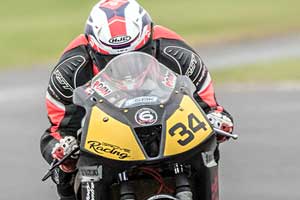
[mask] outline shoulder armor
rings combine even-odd
[[[86,66],[90,61],[88,57],[79,54],[75,55],[72,53],[66,53],[70,56],[64,55],[57,66],[54,69],[51,74],[49,83],[48,92],[55,98],[62,101],[71,103],[72,101],[73,91],[75,88],[84,84],[92,78],[92,68]]]
[[[174,71],[179,74],[189,76],[191,80],[195,83],[202,79],[203,75],[205,74],[206,68],[203,62],[198,54],[196,53],[187,45],[184,42],[176,40],[172,40],[174,41],[161,41],[160,46],[160,52],[159,61],[161,62]]]
[[[153,39],[156,40],[161,38],[170,39],[174,39],[183,41],[183,38],[179,35],[173,31],[165,27],[158,25],[156,25],[152,28],[154,29],[153,32]]]

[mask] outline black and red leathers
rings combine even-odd
[[[74,39],[65,50],[58,63],[53,70],[51,74],[46,97],[46,103],[49,120],[51,125],[46,131],[41,138],[41,151],[43,156],[49,164],[53,159],[51,153],[52,149],[59,140],[66,136],[70,136],[77,137],[77,133],[80,132],[81,125],[81,121],[85,113],[84,109],[78,106],[73,104],[72,99],[74,89],[84,84],[90,80],[106,66],[105,58],[103,58],[103,63],[96,62],[95,58],[91,52],[88,41],[85,35],[81,35]],[[182,38],[172,31],[161,26],[154,26],[152,37],[155,49],[154,54],[158,61],[177,73],[189,76],[195,85],[197,89],[194,96],[201,107],[207,113],[213,110],[217,110],[224,113],[230,118],[232,117],[216,102],[215,95],[210,75],[205,65],[197,53],[189,46],[184,42]]]

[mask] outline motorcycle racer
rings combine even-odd
[[[80,35],[71,42],[64,51],[58,63],[54,68],[51,74],[46,96],[46,103],[49,121],[51,125],[42,136],[40,145],[42,155],[49,164],[55,159],[59,160],[74,149],[78,147],[77,137],[80,132],[82,118],[84,117],[85,113],[84,109],[74,104],[72,98],[74,89],[86,83],[102,70],[111,59],[123,53],[134,51],[141,51],[149,54],[153,56],[160,62],[172,70],[179,74],[186,75],[191,79],[197,88],[194,97],[204,111],[206,112],[209,119],[215,127],[230,133],[233,131],[233,121],[231,115],[221,106],[217,103],[212,83],[211,77],[205,65],[199,55],[176,33],[162,26],[154,24],[149,14],[134,0],[102,0],[94,6],[87,20],[84,34]],[[52,177],[57,186],[57,190],[61,200],[75,199],[73,188],[74,173],[76,170],[77,155],[64,162],[55,172]],[[195,198],[208,199],[216,199],[218,190],[217,182],[215,170],[206,169],[199,171],[199,176],[204,177],[203,173],[208,174],[207,181],[199,183],[204,188],[211,188],[208,195],[202,190],[197,194]],[[217,141],[221,142],[225,141],[227,137],[219,137]]]

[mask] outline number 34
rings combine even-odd
[[[177,141],[180,145],[184,146],[188,144],[195,138],[194,133],[195,133],[201,129],[202,129],[205,131],[207,130],[206,125],[205,123],[200,121],[193,113],[192,113],[188,115],[188,128],[182,123],[180,122],[176,124],[171,128],[169,130],[169,134],[172,136],[176,136],[174,135],[178,134],[183,137],[185,137],[185,139],[181,139]]]

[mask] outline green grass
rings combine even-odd
[[[274,32],[280,32],[292,29],[300,30],[300,19],[299,15],[300,11],[300,1],[296,0],[225,0],[216,1],[202,0],[191,0],[187,1],[175,0],[155,0],[153,1],[141,1],[148,9],[152,15],[154,20],[176,30],[190,40],[197,42],[202,42],[216,40],[250,37],[267,34]],[[157,2],[158,6],[153,4],[152,2]]]
[[[235,82],[244,83],[270,83],[274,82],[295,81],[300,82],[300,59],[293,59],[291,60],[285,60],[269,63],[264,62],[250,65],[240,66],[236,66],[228,69],[216,70],[211,71],[212,78],[216,84],[231,83],[237,83]]]
[[[191,0],[187,1],[175,0],[140,0],[139,2],[147,9],[156,23],[169,27],[185,37],[189,43],[200,42],[225,40],[237,38],[245,38],[254,36],[300,29],[300,1],[296,0],[225,0],[218,1],[198,0]],[[75,37],[83,32],[85,21],[93,5],[99,1],[93,0],[89,1],[75,0],[29,0],[25,1],[6,1],[1,4],[0,9],[0,68],[6,66],[38,64],[41,63],[54,62],[68,43]]]
[[[57,58],[64,48],[72,39],[83,31],[85,21],[87,17],[88,13],[92,6],[96,1],[91,1],[88,3],[81,3],[85,1],[73,0],[53,0],[49,1],[43,0],[40,1],[28,0],[26,1],[20,1],[17,3],[13,1],[6,1],[0,8],[0,18],[1,30],[0,35],[1,39],[0,52],[0,66],[7,65],[27,65],[35,63],[47,62],[52,61]]]

